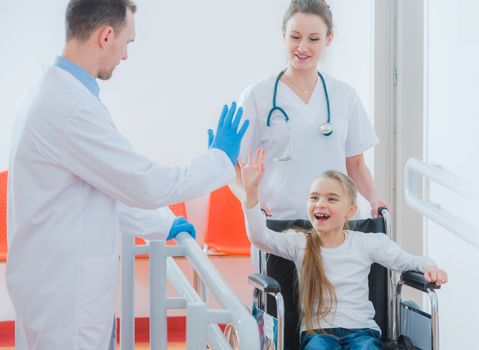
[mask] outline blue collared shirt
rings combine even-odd
[[[71,74],[83,84],[95,97],[99,98],[99,94],[100,88],[94,77],[85,70],[79,66],[64,57],[58,56],[54,64],[56,66],[63,69]]]

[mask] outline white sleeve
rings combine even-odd
[[[162,207],[170,204],[184,201],[204,195],[232,181],[236,176],[231,162],[225,153],[219,150],[213,149],[183,166],[168,166],[154,162],[135,152],[126,138],[117,131],[112,121],[100,112],[95,114],[90,108],[84,107],[81,112],[77,112],[69,118],[63,131],[63,146],[61,152],[61,163],[73,173],[103,193],[129,206],[150,209]]]
[[[244,163],[245,161],[246,163],[249,152],[255,152],[259,145],[260,134],[260,129],[258,124],[259,118],[257,106],[254,94],[253,93],[251,87],[249,87],[241,94],[238,100],[238,105],[243,108],[243,116],[248,119],[250,123],[248,128],[243,138],[241,143],[240,156]]]
[[[366,244],[371,261],[375,262],[395,271],[406,271],[411,270],[423,272],[426,266],[436,266],[435,262],[427,256],[419,256],[413,255],[405,251],[395,242],[391,240],[385,235],[381,233],[370,233],[364,235],[366,238]]]
[[[355,90],[352,88],[351,104],[349,114],[349,118],[347,135],[345,147],[345,153],[346,157],[351,157],[362,153],[378,144],[379,140],[362,104]]]
[[[300,248],[302,243],[304,244],[304,234],[297,232],[291,230],[283,233],[270,230],[266,225],[266,219],[261,210],[259,204],[250,209],[243,208],[245,214],[246,230],[249,238],[253,245],[262,250],[292,261],[295,261],[297,254],[297,249]]]
[[[120,232],[137,236],[141,236],[146,239],[150,240],[159,239],[166,239],[170,231],[173,222],[176,217],[168,207],[152,210],[135,208],[129,207],[119,202],[118,207]]]

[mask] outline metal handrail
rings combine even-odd
[[[408,204],[413,208],[428,218],[437,223],[479,250],[479,228],[471,226],[453,215],[424,200],[418,185],[418,175],[422,175],[426,179],[437,183],[469,199],[473,199],[476,194],[477,189],[466,181],[455,176],[454,175],[439,168],[425,163],[417,159],[412,158],[407,161],[405,168],[405,197]]]
[[[142,254],[149,254],[150,284],[150,348],[154,350],[167,350],[167,309],[184,308],[187,312],[187,350],[205,349],[207,344],[216,349],[231,349],[217,323],[229,323],[233,325],[237,332],[239,340],[245,349],[260,349],[260,340],[258,327],[255,320],[246,308],[224,281],[214,266],[195,241],[188,233],[183,232],[177,235],[176,240],[178,244],[174,246],[167,246],[165,241],[151,241],[145,246],[135,246],[134,237],[130,235],[123,235],[121,265],[121,303],[120,344],[121,350],[132,350],[134,346],[134,263],[135,255]],[[222,309],[210,310],[191,285],[172,258],[172,256],[186,256],[221,306]],[[166,293],[167,277],[171,281],[179,296],[175,298],[168,298]]]

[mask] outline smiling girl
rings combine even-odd
[[[312,183],[307,201],[308,216],[313,228],[309,231],[290,230],[283,232],[276,232],[267,228],[265,218],[258,203],[258,191],[264,172],[264,150],[258,150],[255,159],[250,152],[246,166],[239,162],[239,169],[246,195],[243,205],[246,219],[248,236],[253,244],[264,251],[293,261],[298,271],[301,308],[301,349],[364,349],[373,350],[382,348],[380,329],[374,320],[374,308],[368,298],[368,275],[372,264],[377,263],[396,271],[414,270],[423,272],[427,281],[440,285],[447,282],[447,273],[436,267],[434,261],[427,257],[411,255],[403,250],[394,242],[388,239],[385,234],[365,233],[345,229],[346,222],[354,216],[356,209],[356,188],[351,178],[338,171],[326,171]]]

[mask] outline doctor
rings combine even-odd
[[[234,179],[234,165],[238,157],[240,142],[248,126],[247,120],[240,128],[241,109],[224,107],[216,133],[210,132],[210,148],[207,153],[184,166],[167,166],[152,161],[135,152],[127,139],[118,132],[108,111],[99,97],[99,87],[95,79],[109,79],[119,62],[127,59],[127,45],[135,39],[134,16],[137,7],[129,0],[71,0],[66,11],[66,43],[63,54],[52,67],[48,68],[28,94],[17,116],[13,134],[8,193],[8,231],[9,253],[7,268],[7,287],[17,314],[16,333],[17,349],[62,350],[104,350],[115,345],[112,341],[118,257],[117,252],[117,235],[119,231],[144,235],[148,238],[173,239],[179,231],[187,231],[194,236],[194,227],[182,218],[175,218],[168,209],[154,210],[174,203],[204,195]]]
[[[259,190],[259,197],[263,208],[273,220],[309,219],[304,200],[308,196],[310,183],[326,170],[337,170],[348,174],[354,181],[359,191],[370,203],[372,217],[377,216],[378,207],[390,207],[382,199],[375,186],[370,172],[365,163],[363,153],[377,144],[378,139],[354,88],[317,70],[318,62],[323,52],[333,41],[333,27],[332,14],[327,2],[319,0],[293,0],[285,14],[282,27],[287,63],[284,70],[263,78],[246,88],[239,100],[251,123],[242,143],[240,155],[246,161],[248,153],[260,147],[265,149],[264,177]],[[290,279],[292,275],[284,275],[293,266],[282,258],[269,258],[267,272],[280,281]],[[287,334],[285,338],[286,348],[295,348],[299,343],[296,334]],[[287,310],[286,323],[297,324],[299,315],[294,316]],[[284,294],[286,308],[296,300],[294,296]],[[235,185],[233,189],[239,197],[244,196]]]

